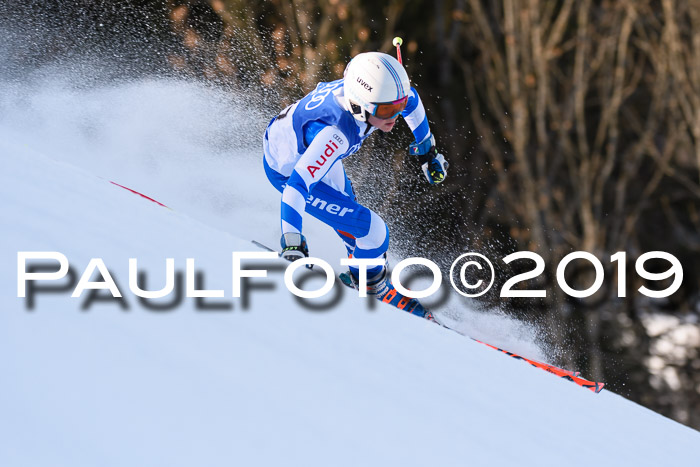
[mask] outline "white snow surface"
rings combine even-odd
[[[273,284],[274,290],[252,290],[249,309],[231,295],[231,252],[258,251],[249,241],[254,238],[275,248],[278,241],[279,194],[269,185],[262,171],[260,137],[270,115],[241,97],[182,81],[153,80],[89,87],[41,80],[30,86],[2,85],[0,96],[0,245],[0,467],[299,465],[303,466],[434,465],[546,466],[551,465],[696,465],[700,434],[608,391],[595,394],[426,321],[378,304],[374,311],[348,291],[330,311],[312,312],[297,303],[276,271],[252,283]],[[114,301],[97,301],[82,309],[89,291],[71,299],[72,289],[36,295],[34,310],[17,293],[17,255],[19,251],[56,251],[65,255],[79,278],[92,258],[102,258],[125,298],[126,311]],[[231,306],[227,311],[200,310],[190,297],[169,312],[146,309],[129,289],[128,258],[148,274],[150,290],[164,286],[165,258],[174,258],[176,271],[184,271],[187,257],[204,273],[206,289],[223,289],[225,298],[206,300]],[[447,313],[466,333],[534,358],[544,358],[528,325],[476,312],[459,300]],[[342,245],[325,225],[309,220],[304,227],[313,253],[339,268]],[[139,191],[171,207],[166,209],[114,185],[109,180]]]

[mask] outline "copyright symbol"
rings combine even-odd
[[[490,290],[495,280],[495,271],[491,262],[483,255],[479,253],[465,253],[456,259],[453,263],[450,270],[450,280],[454,289],[463,296],[472,298],[481,296]],[[455,282],[455,276],[459,281],[458,285]],[[483,285],[488,282],[487,286]]]

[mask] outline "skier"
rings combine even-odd
[[[386,258],[389,242],[389,232],[385,222],[378,214],[358,203],[350,181],[345,172],[342,160],[356,152],[368,136],[377,129],[390,133],[401,114],[412,131],[416,141],[409,145],[409,153],[417,157],[429,184],[440,184],[445,179],[448,163],[435,147],[435,139],[430,130],[424,107],[403,66],[392,56],[377,51],[356,55],[346,67],[343,79],[319,83],[313,92],[286,108],[269,123],[264,135],[264,166],[268,179],[282,195],[281,210],[281,256],[291,261],[309,256],[308,246],[302,231],[303,213],[308,213],[333,228],[344,242],[350,258],[377,260],[378,265],[367,269],[367,293],[385,301],[397,301],[399,308],[432,319],[431,315],[414,299],[405,298],[396,292],[388,277]],[[360,275],[358,267],[350,266],[349,274],[342,274],[340,279],[359,289]]]

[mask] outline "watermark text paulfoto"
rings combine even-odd
[[[274,281],[260,282],[271,272],[283,272],[285,288],[310,309],[331,309],[341,297],[344,286],[340,285],[333,267],[323,259],[312,257],[301,259],[288,264],[279,261],[277,252],[232,252],[230,292],[228,297],[241,300],[243,309],[250,308],[252,291],[275,290]],[[27,309],[33,310],[38,294],[71,294],[71,298],[83,299],[82,309],[87,309],[95,302],[115,300],[123,309],[129,306],[122,288],[101,258],[92,258],[78,277],[65,254],[55,251],[22,251],[17,253],[17,297],[26,299]],[[175,270],[175,258],[165,258],[164,286],[158,290],[145,290],[147,278],[145,271],[139,271],[137,258],[129,258],[128,263],[128,290],[141,304],[153,310],[170,310],[182,303],[183,298],[195,299],[197,308],[204,310],[231,310],[232,304],[219,301],[227,296],[225,289],[206,289],[204,285],[204,273],[195,269],[195,258],[186,258],[184,273]],[[614,269],[613,277],[607,278],[603,262],[591,253],[577,251],[567,255],[556,265],[556,285],[567,295],[577,298],[587,298],[599,291],[606,279],[616,281],[618,297],[627,297],[627,254],[619,251],[610,257],[607,270]],[[443,280],[443,273],[435,262],[424,258],[412,257],[399,262],[390,273],[391,281],[398,292],[408,297],[423,299],[439,295]],[[494,285],[496,273],[493,263],[484,254],[471,252],[462,254],[452,263],[448,277],[453,290],[466,297],[478,297],[487,293]],[[669,297],[681,287],[683,279],[683,269],[679,260],[671,254],[663,251],[651,251],[638,256],[634,264],[637,275],[647,281],[661,281],[665,288],[655,291],[642,284],[636,292],[651,298]],[[547,289],[530,289],[522,286],[525,281],[536,279],[545,272],[545,260],[538,254],[526,250],[505,256],[501,261],[506,265],[524,260],[532,269],[507,279],[500,288],[499,297],[504,298],[543,298],[547,296]],[[576,289],[567,283],[566,270],[575,260],[592,267],[593,284],[584,289]],[[349,258],[340,259],[340,266],[347,267],[352,266],[359,271],[359,290],[355,291],[360,297],[366,297],[367,269],[382,264],[384,260]],[[414,279],[415,275],[406,280],[401,274],[408,268],[414,270],[419,266],[430,285],[410,289],[404,284]],[[307,270],[314,266],[314,277],[325,279],[322,286],[309,290],[303,287],[309,276],[300,277],[299,271]],[[669,266],[659,272],[651,272],[645,266],[650,260],[659,260]],[[332,299],[319,306],[317,300],[330,295]],[[93,276],[99,276],[99,280],[92,280]]]

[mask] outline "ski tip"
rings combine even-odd
[[[605,383],[599,382],[590,382],[590,384],[580,384],[581,386],[591,390],[592,391],[597,394],[600,393],[605,385]]]
[[[256,240],[251,240],[251,243],[262,249],[266,250],[266,251],[278,253],[277,251],[261,243]]]

